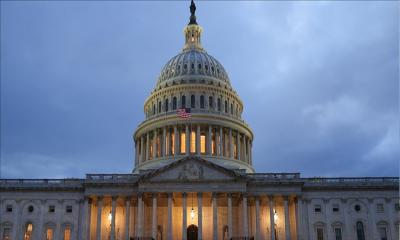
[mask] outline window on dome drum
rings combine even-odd
[[[187,64],[184,64],[184,70],[188,69],[187,68]]]
[[[47,228],[46,233],[46,240],[53,240],[54,238],[54,230],[51,228]]]
[[[228,103],[229,102],[225,101],[225,113],[228,113]]]
[[[191,69],[194,69],[194,64],[192,62],[191,67]]]
[[[27,223],[25,228],[24,235],[24,240],[32,240],[32,237],[33,227],[32,223]]]
[[[361,206],[357,204],[357,205],[354,206],[355,211],[358,212],[361,210]]]
[[[342,240],[342,232],[341,228],[336,228],[334,229],[335,235],[335,240]]]
[[[211,96],[209,96],[209,109],[212,109],[213,107],[213,97]]]
[[[196,151],[196,132],[192,130],[191,132],[190,141],[190,151],[191,153],[195,153]]]
[[[34,211],[34,207],[32,205],[28,207],[28,212],[31,213]]]
[[[211,69],[213,73],[214,71],[214,67],[212,65]]]
[[[221,111],[221,99],[219,98],[218,97],[217,104],[218,111]]]
[[[7,205],[6,207],[6,211],[7,213],[11,213],[13,210],[13,209],[12,205]]]
[[[317,213],[321,213],[322,212],[321,205],[315,205],[314,208],[314,212]]]
[[[72,213],[72,206],[66,206],[66,213]]]
[[[387,232],[386,227],[379,227],[379,230],[380,240],[387,240]]]
[[[377,206],[377,212],[380,213],[384,212],[384,205],[382,203],[378,203]]]
[[[71,240],[71,229],[70,225],[66,225],[65,229],[64,230],[64,240]]]
[[[324,233],[323,228],[317,228],[317,240],[324,240]]]
[[[169,109],[169,100],[167,99],[165,99],[165,112],[168,112],[169,111],[168,107]]]
[[[207,72],[208,68],[208,65],[205,65],[205,69]]]
[[[156,112],[156,108],[154,103],[153,106],[153,116]]]
[[[195,108],[195,95],[191,95],[191,108]]]
[[[55,206],[54,205],[50,205],[48,208],[48,212],[50,213],[54,213],[55,211]]]
[[[233,116],[233,104],[231,102],[230,111],[231,109],[231,113]]]
[[[359,221],[356,224],[356,230],[357,236],[357,240],[365,240],[364,229],[363,223]]]
[[[203,155],[204,154],[206,153],[206,137],[204,133],[201,133],[200,138],[200,151]]]
[[[333,204],[332,211],[336,213],[339,212],[339,205],[337,204]]]
[[[201,69],[201,64],[198,64],[198,69]]]
[[[181,107],[184,108],[186,107],[186,97],[187,96],[183,95],[181,97]]]
[[[181,132],[180,137],[180,147],[181,145],[180,153],[182,154],[186,153],[186,136],[185,132]]]
[[[9,240],[11,239],[10,232],[11,234],[11,229],[10,227],[6,227],[3,229],[2,240]]]
[[[178,73],[180,70],[180,65],[178,65],[177,70],[178,68]]]
[[[200,98],[200,108],[203,109],[205,108],[205,102],[204,95],[201,95]]]
[[[173,104],[172,109],[175,110],[177,109],[177,98],[175,97],[173,97]]]

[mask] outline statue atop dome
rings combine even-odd
[[[193,25],[191,24],[197,25],[196,18],[195,14],[196,8],[195,4],[193,0],[191,0],[190,11],[191,13],[189,25]]]

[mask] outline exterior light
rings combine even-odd
[[[112,214],[111,211],[108,215],[108,219],[111,225],[112,218]]]
[[[194,220],[195,214],[193,207],[192,208],[190,214],[191,219]]]
[[[274,210],[274,223],[276,224],[278,220],[278,214],[276,210]]]

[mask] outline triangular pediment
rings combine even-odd
[[[188,156],[178,160],[177,160],[165,166],[155,170],[153,170],[148,173],[144,174],[141,178],[142,181],[158,182],[171,181],[183,181],[187,182],[194,181],[192,182],[207,181],[231,181],[241,179],[245,176],[233,170],[225,168],[202,158],[195,156]]]

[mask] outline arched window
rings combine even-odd
[[[169,110],[169,100],[167,99],[165,99],[165,112],[168,112]]]
[[[195,95],[191,95],[191,108],[195,108]]]
[[[209,96],[209,109],[213,109],[213,97],[211,96]]]
[[[233,113],[233,104],[231,102],[230,109],[232,115]]]
[[[173,104],[172,109],[175,110],[177,109],[177,98],[175,97],[173,97]]]
[[[229,102],[225,101],[225,113],[228,113],[228,103]]]
[[[184,108],[186,107],[186,97],[187,96],[183,95],[181,97],[181,107]]]
[[[363,223],[360,221],[359,220],[356,224],[357,238],[357,240],[365,240],[364,230]]]
[[[27,223],[25,228],[24,239],[25,240],[32,240],[33,227],[32,223]]]
[[[156,112],[156,108],[154,103],[153,105],[153,114],[154,116]]]
[[[204,97],[204,95],[201,95],[200,98],[200,108],[203,109],[205,108]]]
[[[68,223],[66,226],[65,224],[64,232],[64,236],[63,240],[71,240],[71,227]]]
[[[161,113],[161,109],[162,111],[161,106],[161,101],[159,101],[158,104],[158,113]]]
[[[222,99],[218,98],[217,103],[217,107],[218,111],[221,111],[221,100]]]

